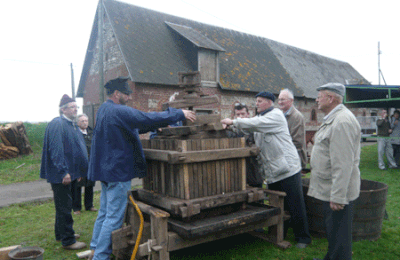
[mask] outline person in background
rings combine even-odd
[[[180,121],[186,120],[195,121],[194,111],[170,108],[162,112],[144,112],[125,105],[132,99],[130,86],[128,84],[128,78],[120,77],[109,81],[104,86],[108,97],[107,101],[102,104],[97,111],[96,122],[92,143],[89,166],[88,178],[93,181],[101,181],[102,190],[100,200],[100,207],[96,221],[94,225],[92,239],[90,244],[91,252],[89,259],[102,260],[109,259],[112,252],[112,246],[111,233],[122,226],[125,211],[128,200],[127,195],[131,188],[131,178],[143,178],[146,174],[147,166],[139,135],[161,127],[165,127]]]
[[[381,118],[377,120],[376,125],[377,123],[377,141],[378,147],[377,145],[378,155],[378,165],[379,169],[384,170],[386,169],[384,159],[383,157],[385,153],[390,168],[394,168],[397,166],[395,160],[394,160],[392,143],[390,138],[389,137],[392,132],[392,131],[389,119],[387,113],[386,109],[382,109],[381,114]]]
[[[268,184],[268,188],[272,190],[283,191],[287,194],[284,201],[284,208],[290,211],[290,221],[297,243],[296,247],[301,248],[307,247],[311,242],[311,237],[309,233],[308,224],[301,180],[301,165],[297,150],[292,141],[285,117],[281,110],[274,107],[275,96],[269,92],[261,92],[256,95],[256,104],[258,115],[251,118],[237,118],[233,120],[228,118],[222,120],[221,124],[232,125],[237,128],[254,134],[255,144],[261,150],[258,156],[258,166],[264,179],[266,179]],[[289,226],[285,223],[285,236]]]
[[[255,156],[250,157],[246,157],[246,181],[249,186],[254,187],[262,188],[263,180],[260,172],[258,168],[258,164]],[[234,137],[245,137],[246,145],[249,147],[255,146],[255,143],[253,133],[249,133],[244,131],[240,131],[236,128],[233,127],[228,130],[232,130],[227,132],[229,137],[233,138]],[[250,114],[247,105],[243,103],[238,102],[234,104],[234,118],[250,118]]]
[[[77,250],[85,248],[86,244],[82,242],[78,242],[75,240],[81,236],[75,233],[73,228],[72,207],[72,195],[71,186],[79,179],[86,176],[88,167],[88,160],[87,151],[84,140],[79,130],[74,124],[78,109],[75,100],[64,94],[59,104],[60,116],[53,119],[48,125],[45,132],[40,173],[40,177],[47,180],[51,185],[53,191],[55,208],[56,213],[55,220],[55,235],[56,241],[61,241],[62,245],[64,249]]]
[[[294,96],[292,91],[288,89],[282,89],[278,97],[278,101],[279,109],[281,109],[285,116],[287,120],[288,125],[290,134],[292,138],[293,143],[296,148],[300,158],[303,171],[306,169],[307,159],[306,151],[305,128],[305,122],[303,114],[295,108],[294,103]]]
[[[400,111],[396,109],[393,113],[391,124],[392,133],[390,134],[393,149],[393,155],[395,163],[395,166],[391,165],[388,167],[394,169],[398,169],[399,162],[400,158],[400,123],[399,125]]]
[[[93,189],[95,185],[95,182],[88,180],[87,177],[82,177],[80,181],[72,183],[72,201],[73,201],[72,205],[74,214],[78,215],[81,214],[82,203],[81,202],[82,192],[82,187],[85,187],[84,198],[84,203],[86,211],[90,211],[94,212],[98,210],[93,206]],[[86,145],[89,159],[90,153],[91,143],[93,134],[93,130],[89,126],[88,117],[85,113],[77,116],[77,124],[81,133],[82,133]]]
[[[157,130],[152,130],[154,131],[150,131],[149,136],[150,139],[152,139],[158,136]],[[175,92],[174,94],[169,97],[169,102],[175,101],[177,95],[178,97],[179,93],[180,92]],[[168,126],[169,127],[178,127],[183,126],[183,125],[182,121],[179,121],[175,123]],[[158,129],[158,131],[162,131],[162,129]]]
[[[322,202],[322,206],[328,244],[328,251],[325,256],[324,260],[348,260],[352,258],[352,227],[354,211],[354,201],[359,197],[361,180],[359,167],[360,159],[360,152],[361,128],[358,121],[352,112],[342,104],[345,91],[345,86],[339,83],[329,83],[317,88],[318,96],[316,100],[318,107],[325,115],[323,122],[315,134],[314,139],[314,144],[310,160],[311,168],[310,186],[309,187],[308,196],[313,197]]]

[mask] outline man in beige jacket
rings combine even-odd
[[[294,96],[292,91],[288,89],[281,90],[279,95],[278,100],[279,109],[281,109],[285,116],[288,124],[290,134],[292,138],[293,143],[296,148],[300,158],[301,164],[303,171],[306,167],[307,161],[306,149],[305,132],[305,122],[304,117],[300,111],[298,111],[294,105]]]
[[[319,128],[315,135],[315,141],[311,155],[311,172],[310,185],[308,195],[322,201],[323,203],[323,211],[327,237],[329,245],[328,250],[324,260],[347,260],[352,258],[352,226],[354,210],[354,201],[359,197],[360,189],[360,170],[359,172],[361,128],[357,120],[351,111],[346,108],[342,103],[345,92],[344,85],[337,83],[328,83],[318,88],[318,97],[316,100],[319,109],[326,115],[322,124]]]

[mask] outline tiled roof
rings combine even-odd
[[[315,88],[325,83],[335,81],[343,83],[346,78],[363,77],[347,63],[334,60],[260,37],[194,21],[170,15],[112,0],[104,0],[105,9],[126,62],[127,67],[134,82],[168,85],[176,85],[178,81],[178,71],[192,71],[197,69],[197,48],[203,48],[219,51],[219,84],[221,88],[226,90],[258,92],[267,90],[277,94],[282,88],[290,88],[296,96],[316,97]],[[84,74],[78,88],[78,95],[83,93]],[[97,37],[97,28],[93,28],[92,37]],[[90,66],[90,62],[85,61],[84,70],[86,66]]]

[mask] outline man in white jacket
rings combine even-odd
[[[360,169],[359,171],[360,152],[361,128],[353,113],[342,104],[343,98],[345,94],[345,86],[339,83],[329,83],[317,88],[318,96],[316,100],[318,107],[325,115],[323,122],[314,136],[314,144],[310,159],[311,171],[310,184],[308,195],[322,201],[322,205],[327,237],[329,245],[324,260],[350,260],[352,257],[352,226],[355,200],[359,197],[360,191]]]
[[[272,190],[283,191],[287,193],[285,200],[285,209],[289,210],[291,216],[290,221],[290,225],[293,229],[298,248],[304,248],[311,243],[311,238],[309,232],[301,181],[301,165],[297,150],[292,141],[285,116],[281,110],[273,106],[276,97],[271,92],[261,92],[256,95],[256,104],[258,115],[252,118],[239,118],[232,120],[228,118],[222,120],[221,123],[228,125],[233,125],[237,128],[254,134],[255,143],[260,149],[260,153],[258,157],[258,161],[262,177],[267,180],[268,188]],[[285,225],[285,236],[289,226]]]

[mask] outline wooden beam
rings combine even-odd
[[[180,152],[163,150],[149,149],[143,149],[146,159],[167,162],[170,164],[179,164],[200,162],[220,160],[228,159],[241,158],[253,156],[259,153],[259,148],[255,147],[249,147],[247,148],[239,148],[211,150]]]

